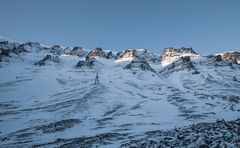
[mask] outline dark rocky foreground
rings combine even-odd
[[[130,140],[121,145],[121,147],[151,147],[155,146],[160,147],[199,147],[203,148],[212,147],[240,147],[240,118],[237,119],[233,121],[223,121],[225,120],[218,121],[214,123],[200,123],[195,125],[187,126],[189,127],[176,128],[172,130],[162,131],[152,131],[146,132],[146,136],[143,138],[135,140]]]
[[[201,123],[184,127],[168,130],[162,131],[164,130],[149,131],[141,135],[135,135],[128,133],[123,134],[117,133],[104,133],[89,137],[79,137],[68,139],[63,139],[59,138],[51,142],[32,145],[32,147],[100,147],[110,146],[113,147],[199,147],[203,148],[212,147],[240,147],[240,118],[232,121],[219,120],[214,123]]]

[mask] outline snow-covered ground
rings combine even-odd
[[[130,57],[116,60],[96,57],[95,65],[91,67],[76,68],[77,61],[86,59],[84,57],[62,54],[58,56],[60,62],[47,61],[45,66],[34,65],[34,63],[44,58],[49,51],[35,48],[31,48],[28,53],[23,53],[19,56],[15,55],[0,63],[0,147],[13,147],[18,146],[22,147],[36,145],[49,146],[44,144],[63,139],[71,139],[79,137],[92,137],[98,135],[109,133],[126,134],[133,137],[141,135],[148,131],[159,130],[166,130],[174,128],[202,122],[213,122],[219,119],[232,120],[240,117],[240,67],[238,63],[231,66],[215,66],[214,62],[203,56],[196,56],[192,58],[192,62],[195,67],[200,73],[194,76],[188,69],[169,70],[172,62],[162,65],[157,62],[149,62],[149,64],[156,72],[137,69],[124,69],[125,66],[134,59]],[[108,143],[103,143],[99,146],[119,146],[121,142],[130,137],[123,136]],[[100,84],[96,85],[92,85],[98,72]],[[58,144],[52,143],[52,148]],[[233,80],[234,76],[238,80]]]

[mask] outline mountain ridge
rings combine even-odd
[[[221,137],[222,143],[238,145],[233,139],[239,136],[237,132],[240,115],[240,65],[238,61],[238,52],[233,54],[227,52],[210,55],[201,55],[189,48],[181,48],[181,55],[179,50],[167,51],[163,54],[168,63],[164,65],[164,61],[161,56],[144,49],[129,49],[117,52],[97,48],[90,51],[80,47],[66,48],[57,45],[45,47],[38,43],[14,43],[10,42],[0,42],[1,57],[0,68],[0,114],[1,118],[0,125],[0,147],[29,147],[34,145],[41,147],[75,146],[92,147],[96,146],[105,147],[120,147],[147,144],[154,146],[158,145],[160,130],[170,131],[171,134],[176,134],[178,140],[184,139],[185,135],[181,135],[181,131],[188,131],[193,128],[194,138],[197,132],[192,124],[197,124],[205,132],[198,136],[203,137],[207,130],[201,122],[207,122],[210,130],[218,127],[214,122],[223,119],[227,122],[220,122],[219,127],[224,127],[222,132],[227,132],[227,127],[233,128],[232,139]],[[172,135],[165,136],[173,136],[165,142],[177,144],[169,140],[176,138]],[[176,127],[184,127],[189,126],[178,131],[172,130]],[[149,143],[149,133],[152,134],[153,143]],[[99,83],[94,85],[95,77],[98,77]],[[174,146],[183,146],[184,142],[180,144]]]

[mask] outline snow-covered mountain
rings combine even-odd
[[[220,144],[235,147],[239,146],[240,108],[240,52],[219,53],[205,56],[200,55],[191,48],[166,48],[160,56],[145,49],[129,49],[118,52],[97,48],[90,51],[80,47],[66,48],[56,45],[50,47],[32,42],[22,43],[1,38],[0,45],[0,147],[59,147],[89,147],[99,146],[103,147],[158,146],[187,146],[187,142],[191,141],[192,146],[200,146],[204,144],[205,140],[192,140],[198,136],[202,137],[217,134],[207,139],[211,140],[208,145],[213,146]],[[95,78],[98,73],[99,84],[94,84]],[[216,137],[222,141],[215,141]],[[201,122],[210,122],[205,125]],[[193,133],[189,136],[188,132]],[[227,137],[230,133],[231,138]]]

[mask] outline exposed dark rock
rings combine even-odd
[[[63,120],[51,123],[47,125],[42,125],[35,128],[38,130],[42,130],[43,133],[54,133],[60,131],[64,131],[65,129],[73,127],[75,125],[80,123],[80,120],[78,119],[65,119],[67,120]]]
[[[57,55],[58,55],[62,54],[63,50],[59,45],[55,45],[50,48],[50,53]]]
[[[166,73],[170,72],[171,73],[185,70],[192,71],[192,74],[195,75],[200,73],[196,68],[191,60],[190,56],[186,56],[182,57],[178,60],[177,60],[169,65],[168,65],[159,73]]]
[[[124,69],[132,69],[136,68],[140,69],[144,71],[150,71],[154,72],[156,71],[152,68],[151,67],[148,63],[147,61],[143,60],[133,60],[133,61],[129,63],[129,64],[124,67]]]
[[[169,48],[165,48],[161,56],[163,61],[164,60],[167,58],[178,56],[180,56],[184,54],[198,54],[191,48],[185,48],[183,47],[179,49],[176,49],[171,47]]]
[[[113,54],[112,51],[109,51],[107,54],[106,58],[109,59],[113,58]]]
[[[79,47],[77,46],[73,48],[67,47],[69,48],[64,49],[64,53],[68,55],[75,55],[81,57],[88,55],[86,54],[88,53],[81,48],[83,47]]]
[[[85,61],[81,60],[77,63],[76,67],[78,68],[87,67],[92,68],[94,65],[94,61],[92,60],[83,60]]]
[[[182,54],[190,53],[193,54],[197,54],[195,51],[194,52],[192,48],[187,48],[183,47],[179,49],[179,53]]]
[[[116,58],[116,59],[125,58],[130,58],[131,57],[136,58],[136,54],[137,56],[136,51],[135,49],[126,49],[128,50],[121,51],[117,53]]]
[[[9,56],[10,55],[10,51],[11,50],[7,49],[0,48],[0,55],[5,56]]]
[[[233,80],[233,81],[237,81],[237,79],[234,75]]]
[[[0,41],[0,45],[6,45],[10,43],[7,41]]]
[[[107,57],[106,53],[101,49],[103,48],[96,48],[90,52],[87,56],[88,57],[101,57],[106,58]]]
[[[39,47],[41,45],[39,43],[35,42],[29,42],[25,43],[25,44],[31,47]]]
[[[229,101],[233,103],[239,103],[240,101],[240,97],[238,96],[229,96]]]
[[[28,51],[25,49],[25,45],[23,44],[19,45],[21,46],[15,47],[12,49],[12,52],[18,55],[21,53],[26,52]]]
[[[143,147],[141,146],[148,147],[205,147],[203,148],[212,147],[240,147],[239,139],[240,133],[239,129],[240,123],[240,119],[239,119],[232,121],[228,121],[220,120],[214,123],[200,123],[195,125],[191,125],[187,127],[178,128],[171,130],[162,131],[160,130],[156,131],[152,131],[146,132],[146,136],[145,137],[141,136],[141,138],[132,140],[128,140],[122,143],[123,144],[119,147]]]
[[[34,65],[38,65],[41,66],[45,65],[45,61],[49,60],[53,57],[52,56],[48,54],[49,55],[47,55],[41,60],[35,63],[34,64]]]
[[[159,56],[156,55],[152,53],[147,51],[147,49],[137,49],[139,50],[133,49],[129,49],[122,51],[118,52],[115,58],[117,61],[117,59],[126,58],[132,58],[136,60],[145,60],[149,62],[153,62],[155,63],[160,61],[160,60]]]
[[[221,55],[216,55],[215,57],[215,61],[222,61],[222,59]]]
[[[186,57],[181,57],[182,61],[185,63],[192,61],[190,60],[190,56],[184,56]]]

